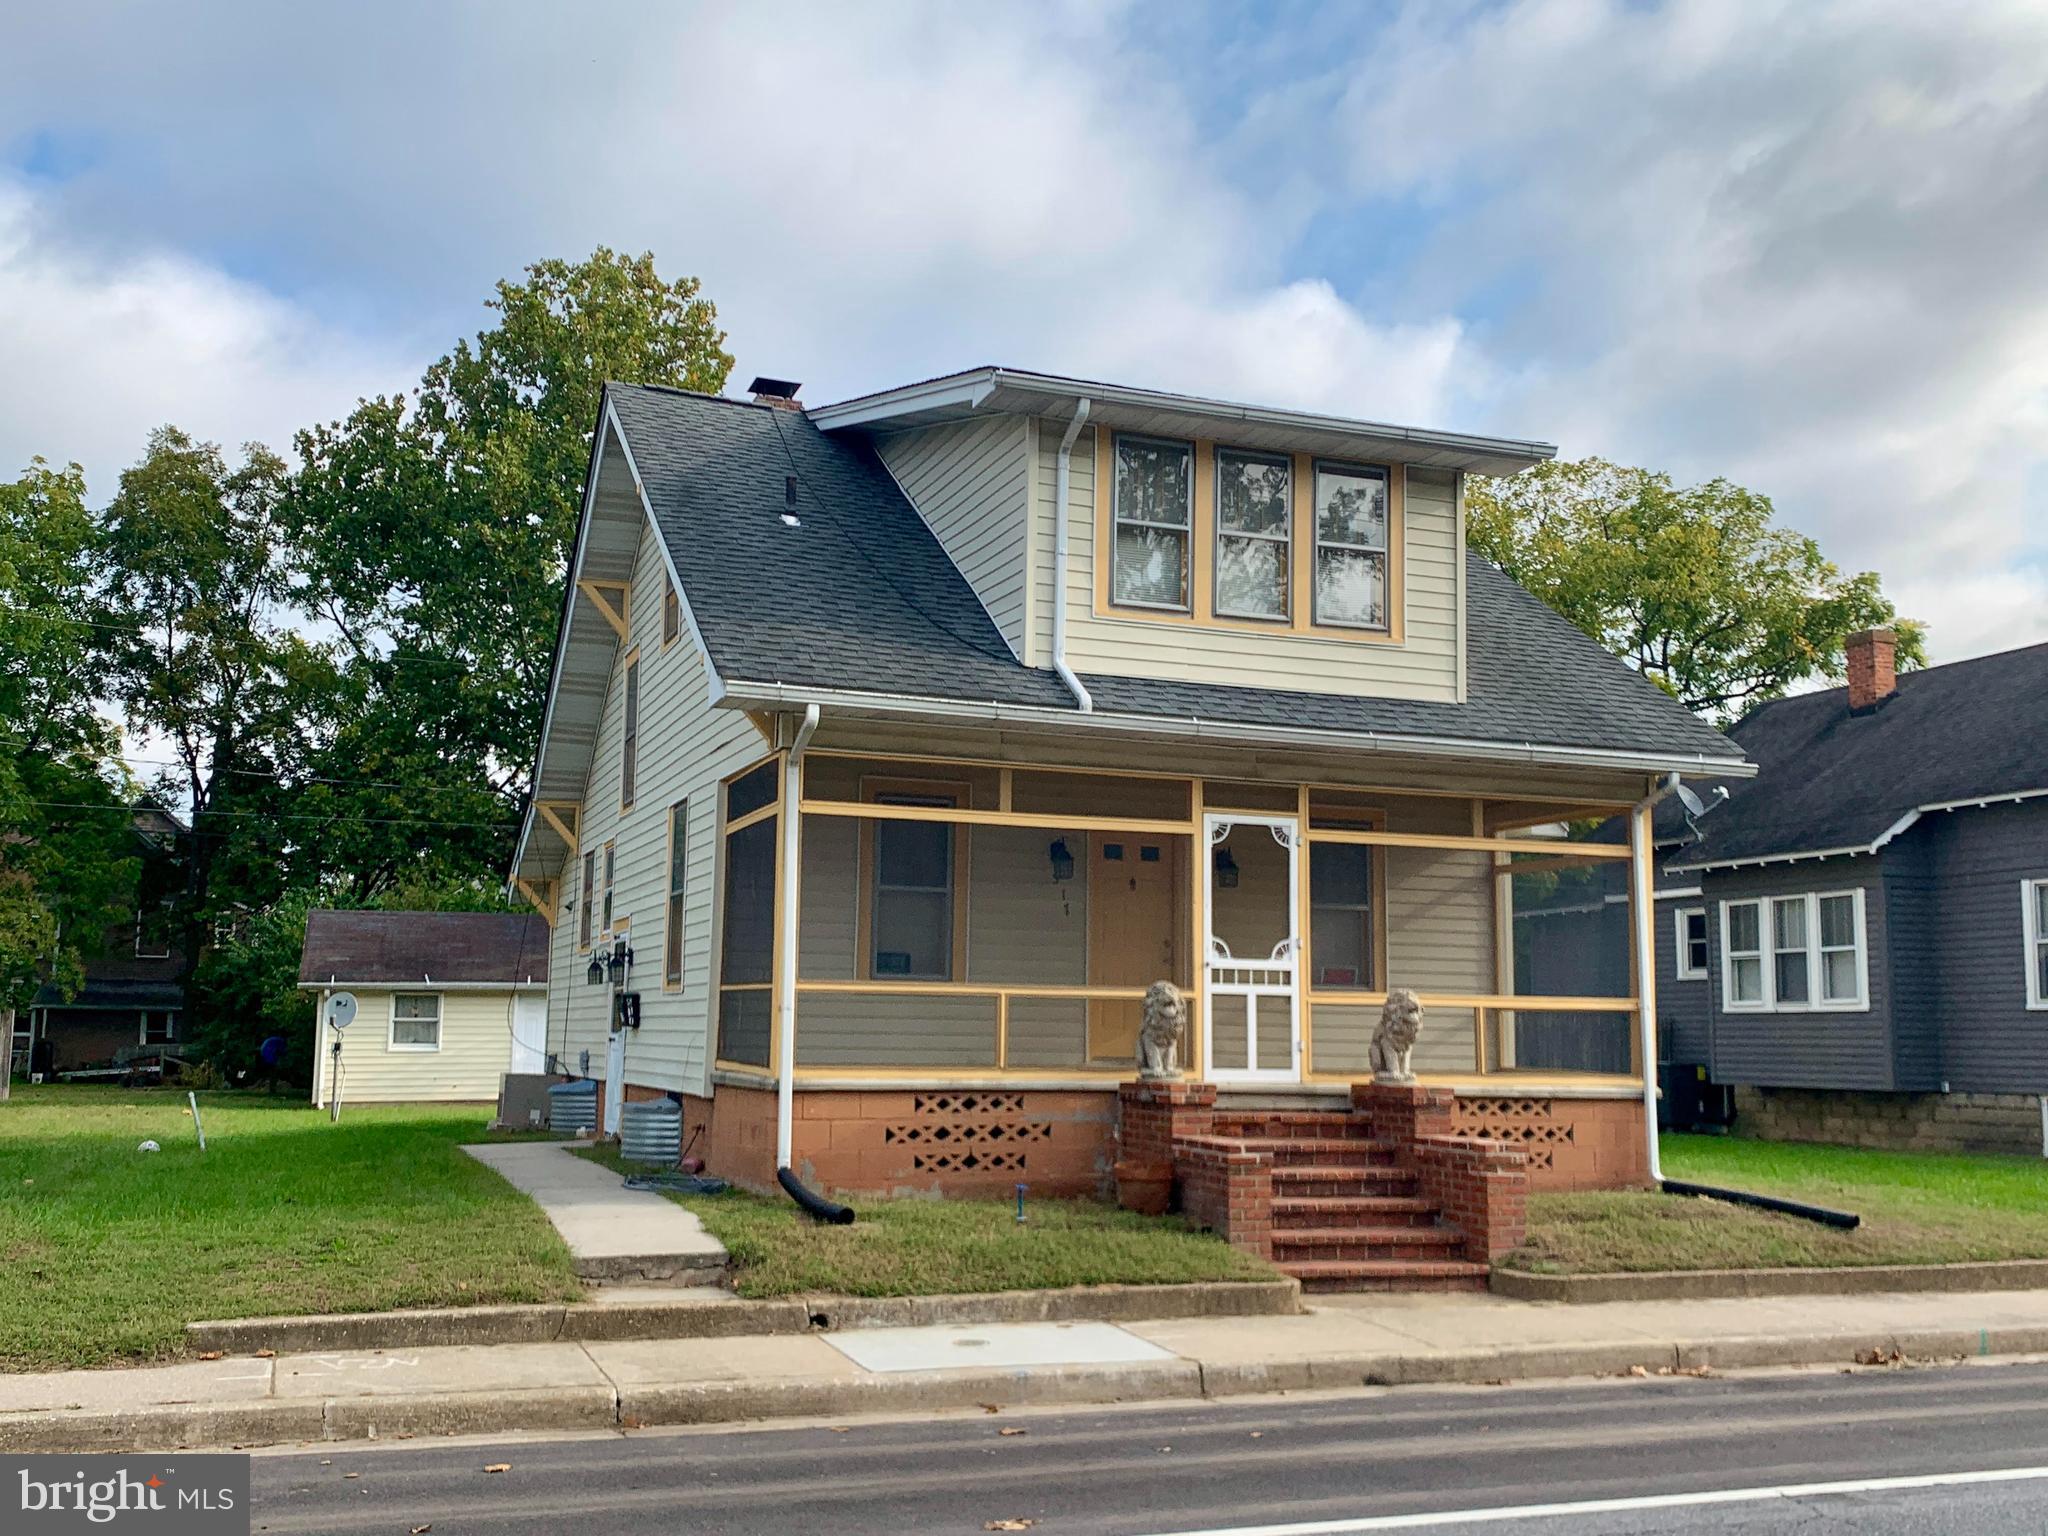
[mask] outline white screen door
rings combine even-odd
[[[508,1070],[515,1074],[536,1074],[545,1071],[545,1042],[547,1011],[547,1001],[544,994],[522,992],[514,995],[512,1007],[512,1043]]]
[[[1203,996],[1204,1059],[1209,1079],[1219,1083],[1297,1082],[1301,1071],[1301,1002],[1299,988],[1300,837],[1295,818],[1212,812],[1204,817],[1209,867],[1203,886],[1204,979]]]

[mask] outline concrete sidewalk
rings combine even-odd
[[[492,1169],[539,1204],[569,1246],[579,1277],[596,1282],[636,1281],[703,1285],[723,1279],[729,1258],[722,1244],[705,1231],[697,1215],[659,1193],[626,1189],[618,1173],[580,1157],[558,1142],[512,1142],[464,1146],[462,1150]]]
[[[776,1335],[540,1343],[235,1357],[132,1370],[0,1376],[0,1452],[213,1446],[521,1431],[609,1430],[801,1416],[931,1412],[962,1407],[1184,1399],[1266,1392],[1770,1366],[2048,1353],[2048,1291],[1548,1305],[1481,1296],[1328,1297],[1303,1314],[1132,1322],[957,1324]]]

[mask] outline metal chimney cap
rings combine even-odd
[[[795,400],[801,387],[800,382],[764,376],[756,376],[748,387],[751,394],[758,398],[768,398],[784,400]]]

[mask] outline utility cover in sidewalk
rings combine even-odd
[[[1175,1359],[1172,1353],[1105,1322],[1034,1322],[984,1325],[943,1325],[855,1330],[824,1335],[825,1340],[861,1367],[876,1372],[1153,1362]]]

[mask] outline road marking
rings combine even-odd
[[[2048,1480],[2048,1467],[2025,1468],[1734,1489],[1584,1501],[1497,1507],[1298,1523],[1227,1527],[1163,1533],[1159,1536],[1323,1536],[1565,1517],[1586,1517],[1600,1514],[1943,1487]]]

